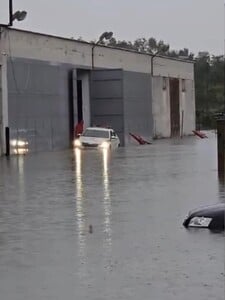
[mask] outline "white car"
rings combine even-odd
[[[79,138],[75,139],[74,143],[74,147],[77,148],[95,148],[110,149],[114,149],[118,147],[119,147],[120,143],[119,137],[117,135],[114,130],[110,128],[94,127],[89,127],[85,129],[85,130],[80,136]]]

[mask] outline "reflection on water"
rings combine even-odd
[[[24,156],[18,156],[17,159],[18,168],[19,178],[19,182],[18,180],[19,186],[18,193],[19,195],[20,203],[23,203],[25,199],[26,194],[25,193],[25,186],[24,169]]]
[[[84,206],[83,208],[84,203],[83,192],[82,171],[82,154],[81,150],[76,148],[75,150],[76,170],[76,218],[77,228],[78,238],[79,250],[79,254],[81,265],[84,265],[86,261],[86,236],[85,232],[86,226],[85,219]],[[84,276],[85,269],[81,268],[80,272],[80,276]]]
[[[103,195],[104,215],[104,231],[105,235],[104,246],[106,257],[111,255],[112,239],[111,218],[112,213],[111,202],[110,194],[109,181],[109,172],[108,168],[109,158],[109,152],[107,149],[103,149],[102,157],[103,163],[103,189],[104,195]]]
[[[202,206],[224,201],[224,181],[218,182],[217,173],[216,138],[213,134],[207,140],[190,137],[174,141],[170,140],[159,140],[148,146],[133,146],[125,148],[119,148],[116,152],[80,150],[37,154],[0,159],[0,299],[6,300],[79,299],[105,299],[109,300],[122,299],[164,299],[168,300],[195,299],[202,300],[211,299],[224,300],[224,233],[213,234],[206,230],[189,231],[182,226],[183,220],[188,211]],[[93,225],[93,234],[88,233],[89,225]]]
[[[80,276],[86,276],[85,272],[85,266],[88,262],[87,253],[89,251],[87,247],[87,239],[88,225],[86,221],[87,217],[85,208],[87,209],[84,196],[85,191],[89,188],[90,193],[90,187],[84,186],[84,175],[83,173],[85,168],[88,164],[86,153],[82,156],[83,152],[79,149],[75,149],[75,156],[76,166],[75,170],[76,184],[76,218],[78,239],[79,251],[80,263],[81,267],[80,272]],[[100,169],[102,174],[101,179],[101,183],[103,194],[101,203],[103,210],[103,219],[102,223],[103,227],[103,256],[105,260],[104,263],[106,268],[110,266],[111,253],[112,247],[112,239],[111,218],[112,212],[110,192],[109,179],[109,153],[107,149],[102,149],[102,151],[98,153],[90,153],[94,155],[91,159],[95,158],[98,163],[98,158],[97,154],[100,154],[100,159],[99,164],[96,165],[96,172]],[[90,177],[95,175],[89,173]],[[81,168],[83,164],[84,168]]]
[[[17,159],[18,168],[19,176],[20,187],[24,192],[24,157],[22,156],[18,156]]]

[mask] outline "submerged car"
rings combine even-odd
[[[224,230],[225,208],[225,204],[217,204],[209,206],[203,207],[197,209],[189,212],[189,213],[186,219],[184,220],[183,225],[187,228],[193,227],[197,228],[207,228],[213,230]]]
[[[114,149],[118,147],[119,147],[120,143],[119,137],[117,135],[114,130],[110,128],[94,127],[88,127],[80,136],[79,138],[75,139],[74,143],[74,147],[77,148],[95,148],[110,149]]]

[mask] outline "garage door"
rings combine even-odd
[[[92,71],[91,76],[91,124],[94,126],[108,126],[114,128],[120,138],[122,146],[124,143],[124,118],[123,95],[123,69],[116,69],[110,70],[106,70],[96,70]]]

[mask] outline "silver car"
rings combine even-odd
[[[85,129],[85,130],[80,136],[80,137],[74,140],[74,147],[77,148],[91,148],[110,149],[114,149],[119,147],[120,143],[119,137],[118,136],[113,129],[109,128],[95,127],[89,127]]]

